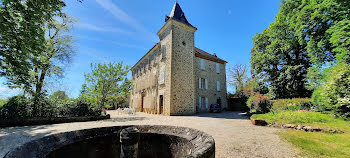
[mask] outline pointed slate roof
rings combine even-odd
[[[185,24],[189,25],[193,27],[187,20],[184,13],[181,8],[179,4],[177,3],[179,2],[175,2],[175,3],[171,12],[169,16],[166,16],[165,21],[166,22],[168,21],[166,20],[173,19],[174,19]]]

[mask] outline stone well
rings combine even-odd
[[[127,157],[129,150],[136,153],[134,154],[130,154],[140,158],[157,157],[161,158],[172,157],[187,157],[210,158],[215,157],[215,143],[213,138],[209,135],[198,130],[189,128],[172,126],[166,126],[136,125],[134,126],[118,126],[97,128],[74,131],[50,135],[24,144],[8,152],[5,156],[5,158],[18,158],[25,157],[48,158],[64,158],[68,157],[83,158],[91,158],[104,157],[109,158]],[[137,129],[138,135],[137,137],[131,139],[133,143],[126,142],[125,138],[128,138],[123,132],[130,128]],[[130,134],[129,137],[134,137],[135,134]],[[130,145],[133,145],[132,149],[130,149]]]

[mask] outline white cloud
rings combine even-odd
[[[0,87],[0,98],[4,98],[11,97],[17,95],[22,92],[22,90],[17,88],[13,89],[6,87]]]
[[[115,4],[110,0],[96,0],[97,3],[103,8],[109,12],[117,19],[122,22],[139,31],[146,33],[146,35],[152,38],[152,40],[157,41],[157,37],[151,33],[143,26],[136,20],[132,17],[130,16]]]
[[[113,16],[122,22],[123,22],[132,27],[138,30],[144,31],[148,31],[146,29],[133,18],[126,13],[116,5],[112,2],[109,0],[96,0],[97,3],[106,10],[110,12]]]
[[[132,34],[132,32],[118,28],[112,27],[105,27],[97,26],[92,24],[82,23],[77,23],[79,24],[74,25],[79,28],[86,29],[94,31],[111,32],[126,34]]]
[[[93,41],[105,43],[109,43],[114,44],[121,47],[126,47],[139,49],[143,50],[147,50],[147,49],[143,47],[138,45],[125,43],[108,40],[104,40],[95,38],[88,37],[83,35],[79,35],[78,37],[84,39]]]

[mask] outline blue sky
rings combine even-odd
[[[165,24],[164,20],[166,15],[169,15],[176,0],[154,0],[150,1],[140,0],[84,0],[82,4],[74,0],[67,0],[66,12],[77,19],[72,32],[75,38],[74,44],[76,52],[73,62],[66,72],[65,78],[59,81],[52,81],[50,87],[50,91],[63,90],[67,92],[70,97],[78,97],[81,86],[84,82],[84,73],[90,72],[90,63],[103,62],[115,62],[122,61],[128,65],[133,65],[159,40],[156,34],[161,27]],[[215,53],[221,58],[228,61],[227,68],[239,63],[249,65],[250,51],[252,47],[252,37],[266,28],[272,22],[279,9],[280,0],[222,0],[218,1],[210,0],[179,0],[178,2],[185,13],[187,20],[194,26],[198,28],[195,34],[195,46],[211,53]],[[0,97],[7,97],[17,94],[20,90],[11,90],[1,83],[0,88]],[[229,92],[233,89],[229,87]]]

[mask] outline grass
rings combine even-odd
[[[285,123],[296,124],[309,125],[319,127],[326,127],[340,129],[346,133],[340,134],[336,134],[317,132],[308,132],[292,130],[286,130],[280,133],[281,137],[291,143],[295,146],[300,149],[302,156],[311,157],[325,157],[350,158],[350,122],[340,119],[332,117],[332,116],[316,112],[303,112],[284,111],[277,113],[257,114],[252,116],[252,119],[263,119],[270,123]]]

